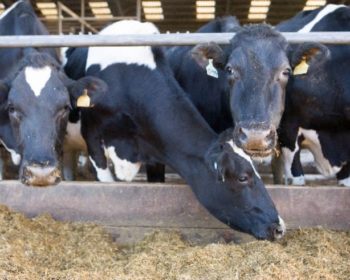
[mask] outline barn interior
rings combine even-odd
[[[138,19],[142,21],[150,21],[155,23],[162,32],[192,32],[199,28],[200,26],[214,18],[227,15],[233,15],[237,17],[242,24],[264,22],[275,25],[282,21],[292,17],[301,10],[311,10],[330,3],[339,4],[350,4],[350,0],[294,0],[290,1],[280,0],[171,0],[63,0],[59,1],[35,0],[31,0],[37,14],[47,27],[52,34],[62,34],[95,33],[105,26],[112,22],[123,19]],[[13,0],[2,0],[0,6],[0,12],[1,12],[16,1]]]

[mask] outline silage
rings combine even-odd
[[[256,241],[240,245],[232,244],[211,244],[203,246],[194,246],[183,240],[182,235],[174,231],[168,232],[156,232],[133,246],[127,247],[118,246],[102,228],[97,225],[59,222],[46,215],[33,219],[28,219],[20,214],[11,212],[6,207],[0,207],[0,279],[133,279],[179,279],[183,280],[210,279],[262,279],[350,279],[350,233],[318,229],[297,230],[288,234],[283,240],[273,243],[265,241]]]

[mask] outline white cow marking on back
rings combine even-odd
[[[7,16],[19,3],[24,2],[22,1],[18,1],[16,2],[2,13],[0,16],[0,20]]]
[[[311,31],[314,26],[324,18],[324,17],[338,9],[342,7],[345,7],[345,5],[328,4],[319,12],[315,18],[301,29],[297,32],[300,33],[307,33]]]
[[[156,64],[151,47],[149,46],[139,46],[135,47],[89,47],[86,64],[86,71],[91,65],[96,64],[100,65],[101,71],[110,65],[117,63],[134,64],[146,66],[152,70],[156,68]],[[103,29],[98,35],[110,35],[133,34],[159,34],[159,31],[154,24],[147,22],[143,23],[132,20],[124,20],[112,24]]]
[[[29,85],[33,92],[36,97],[39,97],[43,88],[44,88],[49,79],[51,75],[51,67],[47,66],[40,68],[34,68],[29,66],[25,68],[25,78],[28,85]]]
[[[105,151],[105,155],[106,153],[111,160],[112,160],[116,177],[121,180],[127,181],[129,182],[133,180],[139,171],[141,164],[140,162],[133,163],[127,160],[119,158],[113,146],[106,148]]]
[[[250,157],[240,148],[232,141],[234,140],[227,141],[227,143],[232,147],[233,151],[241,157],[248,161],[251,165],[254,171],[254,172],[258,178],[261,178],[259,174],[256,170],[254,165]]]

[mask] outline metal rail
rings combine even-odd
[[[194,45],[201,43],[215,42],[219,44],[228,44],[230,40],[235,34],[233,33],[193,33],[191,34],[157,34],[141,35],[137,34],[127,35],[53,35],[31,36],[0,36],[0,47],[57,47],[70,46],[74,47],[99,46],[146,46],[144,45],[157,46],[186,45]],[[282,33],[290,43],[317,42],[327,44],[350,44],[350,32],[312,32],[310,33]]]

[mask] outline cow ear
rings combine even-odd
[[[226,57],[224,52],[218,44],[211,42],[209,43],[196,45],[191,51],[191,55],[195,60],[202,68],[206,68],[210,62],[211,59],[214,67],[223,69],[226,64]]]
[[[87,76],[78,80],[79,81],[74,81],[67,87],[70,94],[72,104],[73,108],[80,107],[88,108],[93,107],[98,103],[99,99],[107,93],[108,87],[106,83],[102,80],[94,77]]]
[[[293,69],[293,75],[300,75],[307,74],[310,65],[322,63],[328,59],[330,55],[330,51],[325,45],[317,43],[305,43],[294,47],[290,47],[289,52],[289,58],[291,65]]]

